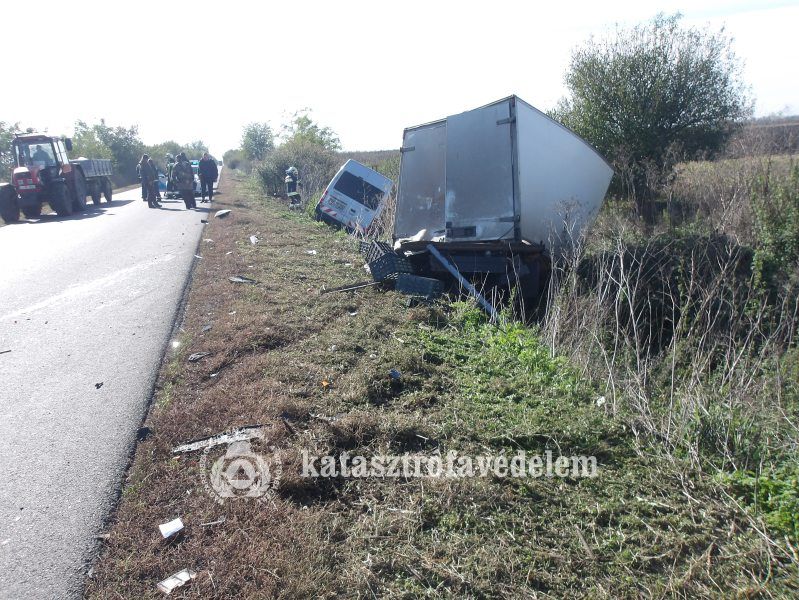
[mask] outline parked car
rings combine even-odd
[[[338,171],[326,188],[316,208],[317,218],[332,224],[344,227],[349,230],[364,231],[368,230],[380,212],[393,187],[392,180],[351,158]]]

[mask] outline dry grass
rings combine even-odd
[[[596,393],[577,379],[566,364],[550,361],[531,338],[514,340],[472,321],[468,309],[406,308],[403,297],[370,289],[355,293],[318,295],[319,288],[365,279],[352,240],[264,198],[240,180],[225,179],[218,207],[233,209],[231,217],[208,224],[176,351],[166,358],[148,423],[154,434],[139,444],[120,504],[85,596],[92,598],[157,598],[156,582],[185,567],[198,571],[198,578],[172,595],[185,598],[432,597],[711,597],[780,594],[786,590],[783,560],[757,533],[746,516],[720,501],[715,487],[677,462],[635,452],[631,433],[595,405]],[[512,449],[596,452],[601,461],[600,477],[580,480],[433,479],[311,479],[299,477],[300,451],[361,454],[431,452],[435,449],[479,453]],[[282,454],[283,474],[276,499],[269,503],[238,500],[219,505],[205,490],[197,454],[172,457],[172,445],[255,423],[264,424],[269,438],[254,449]],[[157,525],[178,516],[188,525],[184,536],[170,545],[161,540]],[[255,278],[259,285],[234,285],[226,279],[235,273]],[[189,353],[211,352],[199,362],[187,363]],[[403,373],[399,383],[388,375],[392,367]],[[254,247],[247,238],[255,233],[262,241]]]

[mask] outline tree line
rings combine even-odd
[[[199,158],[208,148],[201,139],[183,145],[172,140],[150,145],[146,144],[140,139],[137,126],[111,126],[101,119],[99,123],[91,124],[81,120],[76,122],[72,136],[73,150],[69,153],[73,159],[79,157],[111,159],[114,169],[114,184],[121,186],[137,182],[136,165],[144,153],[149,154],[161,168],[165,168],[165,157],[168,152],[175,155],[183,151],[191,158]],[[15,133],[33,130],[21,128],[19,123],[0,121],[0,180],[9,180],[14,161],[11,151],[11,144]]]

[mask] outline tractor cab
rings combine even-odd
[[[26,134],[16,136],[11,144],[16,166],[13,170],[13,183],[19,194],[41,191],[49,182],[62,178],[73,169],[66,152],[72,145],[68,138],[64,140],[40,134]]]

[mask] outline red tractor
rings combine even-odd
[[[99,204],[101,193],[105,196],[107,202],[111,202],[112,193],[110,160],[84,159],[70,160],[67,154],[72,148],[71,140],[36,133],[16,134],[11,145],[16,167],[12,171],[12,185],[0,184],[0,215],[6,223],[18,221],[20,209],[27,218],[35,218],[41,216],[42,206],[46,202],[61,217],[85,210],[87,195],[91,195],[94,204]]]

